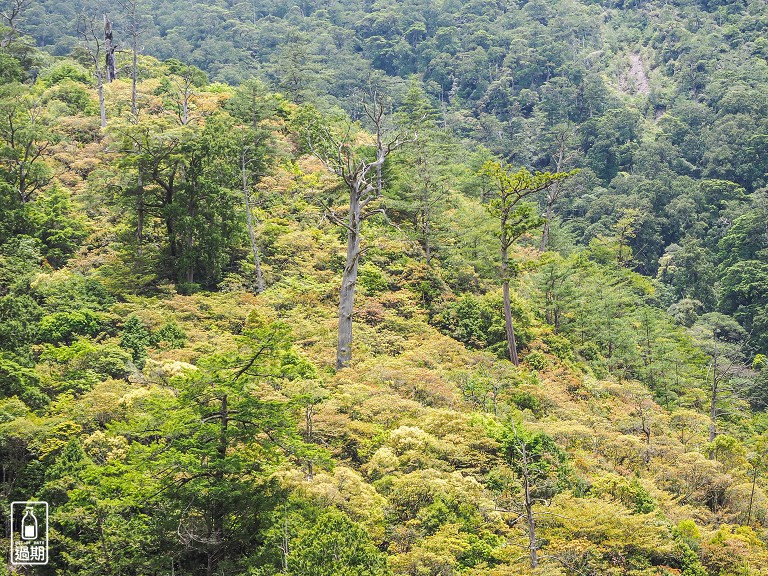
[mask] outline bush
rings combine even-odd
[[[98,280],[81,275],[68,273],[62,271],[48,276],[39,277],[32,283],[33,297],[43,301],[43,307],[50,312],[71,311],[79,311],[83,309],[96,310],[103,310],[113,304],[114,300],[105,287]]]
[[[91,73],[81,65],[71,60],[58,62],[40,73],[38,80],[43,86],[49,87],[64,81],[90,85],[91,79]]]
[[[139,317],[132,315],[126,319],[123,329],[120,341],[120,346],[130,352],[133,360],[140,369],[143,368],[147,354],[146,349],[151,343],[151,335]]]
[[[512,394],[511,399],[512,403],[520,410],[530,410],[536,417],[540,417],[543,413],[543,406],[540,400],[528,392],[519,391]]]
[[[591,492],[595,495],[600,496],[609,495],[637,514],[643,514],[651,512],[656,509],[656,503],[650,494],[639,482],[636,478],[629,479],[615,475],[610,475],[599,479],[592,484]]]
[[[292,543],[292,574],[312,574],[316,576],[384,576],[391,574],[387,567],[386,556],[378,550],[365,530],[353,522],[342,512],[331,508],[317,518],[315,523],[301,531],[298,536]]]
[[[544,342],[548,347],[550,352],[561,360],[568,361],[574,359],[574,353],[572,343],[565,337],[555,334],[550,334],[543,338]]]
[[[173,349],[182,348],[186,343],[187,339],[187,335],[181,327],[173,321],[167,323],[159,330],[153,334],[151,334],[150,341],[153,346],[158,346],[164,343],[166,348]]]
[[[38,325],[42,315],[42,311],[36,302],[26,294],[18,295],[13,294],[0,299],[0,349],[20,353],[37,338]]]
[[[86,309],[81,311],[65,312],[58,312],[41,317],[38,328],[38,335],[41,341],[49,343],[71,342],[74,336],[95,336],[101,329],[102,323],[100,317],[92,311]]]
[[[176,285],[176,290],[178,294],[183,295],[192,295],[198,293],[201,289],[201,285],[197,283],[191,282],[181,282]]]
[[[39,389],[39,379],[33,370],[22,366],[9,360],[0,357],[0,394],[4,397],[9,397],[16,396],[31,408],[36,409],[45,406],[49,401],[48,397]]]
[[[525,356],[524,361],[533,369],[539,371],[543,370],[547,366],[548,362],[546,356],[542,352],[538,351],[533,351]]]
[[[505,344],[505,333],[501,309],[496,307],[474,295],[467,295],[452,303],[448,307],[437,319],[438,326],[450,336],[472,348],[485,348],[500,344]]]
[[[372,296],[385,291],[389,288],[389,282],[384,272],[374,264],[366,263],[361,267],[358,279],[361,287],[366,296]]]
[[[82,113],[83,114],[91,114],[98,110],[93,101],[88,91],[82,85],[69,80],[66,80],[48,90],[45,95],[46,99],[56,100],[65,104],[70,114]]]

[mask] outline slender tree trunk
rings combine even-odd
[[[23,164],[19,167],[19,184],[18,189],[19,193],[22,203],[27,203],[30,199],[31,194],[27,194],[27,184],[26,171]]]
[[[140,173],[138,177],[139,189],[139,195],[137,201],[137,211],[138,215],[136,231],[137,251],[139,256],[142,256],[143,246],[143,232],[145,213],[143,187],[141,175]]]
[[[748,516],[746,524],[748,527],[751,523],[751,518],[753,506],[754,497],[756,484],[756,480],[758,475],[758,470],[756,466],[754,469],[750,497],[748,509]]]
[[[102,74],[100,70],[97,70],[97,90],[98,94],[100,111],[101,127],[102,129],[106,128],[107,118],[106,113]]]
[[[542,235],[540,243],[540,251],[543,252],[547,250],[549,242],[550,228],[550,224],[553,213],[553,208],[560,195],[560,182],[557,180],[547,192],[545,221],[543,226]],[[565,149],[567,136],[562,135],[558,139],[560,143],[558,154],[555,166],[555,172],[560,173],[562,169],[565,157]]]
[[[545,252],[548,248],[550,228],[550,223],[553,213],[553,206],[550,200],[551,196],[548,196],[546,208],[545,221],[543,226],[542,234],[539,248],[541,252]],[[557,186],[557,182],[556,184],[553,186]]]
[[[260,261],[260,257],[255,235],[250,203],[250,197],[247,180],[246,159],[244,150],[241,159],[243,187],[247,217],[247,223],[250,241],[256,270],[257,294],[264,292],[264,283]]]
[[[502,268],[501,268],[503,283],[503,305],[504,311],[506,336],[508,347],[509,357],[515,366],[519,366],[519,362],[516,343],[516,339],[512,320],[510,291],[509,280],[509,264],[508,249],[506,239],[506,235],[502,233]]]
[[[283,572],[286,573],[288,572],[288,557],[290,549],[289,544],[288,518],[287,511],[287,503],[284,503],[283,526],[282,542],[281,546],[282,558],[282,564]]]
[[[356,285],[361,244],[359,182],[357,182],[350,194],[350,209],[346,263],[343,273],[340,293],[338,337],[336,367],[338,369],[346,367],[351,360],[352,350],[352,323],[354,295]]]
[[[191,226],[184,232],[184,253],[183,255],[187,261],[185,275],[186,282],[190,284],[194,282],[195,265],[194,252],[195,243],[193,233]],[[189,223],[194,222],[196,215],[196,202],[193,196],[193,199],[187,209],[187,215]],[[196,181],[192,186],[197,186]]]
[[[108,83],[111,83],[116,77],[115,59],[114,55],[116,47],[113,43],[113,34],[112,23],[108,18],[106,14],[104,14],[104,27],[105,49],[105,58],[106,78]]]
[[[137,39],[135,33],[132,39],[132,80],[131,105],[131,113],[134,119],[137,119],[138,115],[137,104]]]

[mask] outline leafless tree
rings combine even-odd
[[[554,205],[566,194],[567,190],[563,183],[558,181],[548,188],[545,203],[545,221],[543,227],[540,243],[540,251],[543,252],[548,248],[549,241],[551,220],[554,212]],[[574,135],[574,130],[570,128],[557,134],[556,138],[557,150],[553,158],[555,165],[555,172],[562,172],[571,157],[567,152],[567,148],[568,140]]]
[[[109,84],[116,78],[115,56],[114,56],[117,46],[114,42],[113,37],[113,32],[112,23],[109,19],[106,14],[103,15],[104,25],[104,37],[105,59],[106,79]]]
[[[104,47],[99,35],[96,31],[95,19],[81,14],[78,18],[78,33],[89,56],[94,67],[94,71],[97,82],[97,89],[99,100],[101,123],[102,128],[106,128],[106,111],[103,87],[105,74],[101,64],[101,57]]]
[[[176,110],[177,120],[183,126],[188,125],[191,120],[190,113],[190,106],[191,100],[194,94],[194,72],[191,65],[187,65],[181,74],[172,77],[172,82],[176,89],[178,100],[178,107]]]
[[[12,0],[8,7],[0,11],[0,17],[3,23],[7,28],[0,40],[0,48],[6,48],[18,34],[18,21],[24,11],[30,4],[32,0]]]
[[[138,114],[137,101],[137,76],[139,45],[139,41],[141,36],[141,20],[138,8],[138,0],[119,0],[118,4],[127,19],[126,29],[130,37],[132,57],[131,74],[132,83],[131,102],[131,114],[135,122]]]
[[[352,355],[352,324],[354,296],[357,279],[359,262],[362,252],[362,224],[371,217],[384,211],[376,205],[382,194],[381,169],[387,157],[406,142],[403,135],[398,133],[388,137],[385,123],[385,107],[382,99],[378,93],[374,93],[370,101],[364,105],[364,112],[372,127],[375,140],[375,149],[372,154],[356,149],[351,140],[351,124],[342,136],[337,136],[330,126],[318,126],[307,130],[307,141],[312,152],[328,170],[342,179],[349,193],[349,211],[346,222],[332,210],[328,210],[328,219],[347,229],[347,242],[346,259],[340,292],[338,337],[336,367],[340,369],[348,365]]]

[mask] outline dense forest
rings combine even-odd
[[[569,576],[614,575],[752,576],[768,571],[768,3],[707,0],[356,1],[190,0],[1,0],[0,25],[0,486],[2,574],[250,576]],[[48,501],[50,549],[47,566],[12,566],[10,502]]]

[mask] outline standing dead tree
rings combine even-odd
[[[177,99],[174,112],[176,119],[180,125],[185,126],[189,124],[193,118],[190,115],[190,105],[195,94],[196,80],[196,74],[197,70],[190,65],[186,65],[171,76],[171,80],[172,84],[175,89],[175,96]]]
[[[131,114],[135,122],[138,114],[137,101],[137,85],[139,42],[141,34],[141,24],[138,6],[138,0],[118,0],[118,4],[126,18],[126,31],[130,37],[132,57],[131,72],[132,85],[131,98]]]
[[[32,0],[13,0],[8,7],[0,11],[0,16],[3,25],[7,27],[0,41],[0,48],[7,48],[18,34],[18,21],[24,11],[29,5]]]
[[[563,186],[560,181],[556,181],[553,185],[548,188],[545,200],[545,218],[539,247],[541,252],[546,251],[549,245],[550,229],[555,204],[567,193],[567,188]],[[567,145],[569,140],[574,134],[574,129],[566,129],[556,135],[557,152],[553,156],[556,174],[562,172],[565,165],[571,157],[567,153]]]
[[[105,59],[106,79],[109,84],[116,78],[115,58],[114,54],[117,47],[113,40],[113,32],[112,23],[108,18],[106,14],[103,15],[104,23],[104,37]]]
[[[332,210],[327,210],[327,216],[331,221],[347,230],[346,261],[342,277],[339,304],[339,317],[336,368],[340,369],[348,366],[352,356],[352,323],[355,287],[357,281],[359,261],[362,253],[362,224],[375,214],[380,214],[384,211],[376,203],[382,197],[381,169],[387,157],[406,142],[401,133],[387,138],[385,124],[384,103],[378,94],[374,94],[371,103],[364,104],[365,115],[372,126],[375,143],[372,150],[368,147],[357,147],[353,144],[350,124],[343,136],[337,136],[329,125],[314,126],[307,129],[307,140],[310,150],[324,165],[328,170],[342,179],[349,193],[349,209],[346,221]]]
[[[94,72],[96,77],[100,111],[101,125],[102,129],[106,127],[106,113],[104,93],[103,87],[105,74],[101,64],[101,57],[104,47],[99,35],[97,34],[96,29],[95,19],[81,14],[78,19],[78,34],[82,38],[84,46],[94,67]]]

